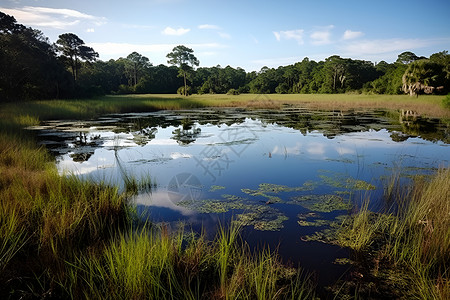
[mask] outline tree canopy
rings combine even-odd
[[[187,94],[187,79],[192,79],[193,67],[199,65],[199,60],[193,55],[194,50],[182,45],[180,45],[173,48],[172,52],[167,55],[168,60],[167,62],[172,65],[178,66],[179,70],[179,76],[184,78],[184,88],[183,93],[185,97]]]
[[[98,53],[94,51],[91,47],[85,46],[84,41],[76,35],[72,33],[66,33],[60,35],[56,43],[58,44],[58,49],[62,54],[64,58],[68,61],[72,71],[74,81],[76,81],[78,77],[79,60],[91,61],[95,61],[99,57]]]
[[[397,60],[392,63],[383,61],[376,63],[333,55],[322,61],[316,61],[306,58],[293,64],[276,68],[263,67],[258,71],[246,72],[243,68],[227,66],[198,67],[199,61],[194,54],[194,50],[183,45],[175,46],[167,56],[168,66],[162,64],[153,66],[150,59],[137,52],[133,52],[124,58],[112,59],[108,61],[98,60],[98,53],[84,44],[83,40],[73,33],[61,34],[56,44],[51,44],[42,32],[17,23],[15,18],[0,12],[0,101],[98,96],[104,94],[150,93],[174,93],[179,92],[185,95],[189,93],[227,93],[231,94],[248,93],[343,93],[350,92],[384,94],[403,94],[418,95],[422,93],[445,94],[450,92],[450,56],[447,51],[436,52],[428,58],[420,56],[408,51],[399,54]]]

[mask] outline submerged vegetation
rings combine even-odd
[[[411,185],[402,185],[394,178],[386,196],[389,201],[395,200],[397,207],[382,213],[375,213],[368,210],[369,200],[365,201],[360,209],[353,214],[330,223],[327,228],[310,236],[305,236],[304,240],[320,241],[339,245],[354,250],[353,264],[357,269],[345,279],[337,283],[332,290],[339,296],[358,294],[362,298],[372,297],[377,298],[383,297],[419,299],[448,299],[450,295],[450,262],[449,258],[450,248],[450,190],[450,169],[439,169],[431,179],[420,176],[416,177]],[[299,225],[304,226],[311,226],[318,222],[315,218],[312,222],[303,216],[299,216]],[[316,216],[308,216],[310,220]]]

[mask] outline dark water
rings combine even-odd
[[[89,121],[53,121],[36,128],[43,143],[56,155],[58,167],[61,173],[72,173],[98,181],[103,181],[124,186],[124,182],[136,179],[141,190],[134,199],[138,211],[155,222],[177,223],[181,220],[198,230],[203,227],[212,236],[218,223],[226,223],[232,218],[244,225],[243,236],[252,248],[277,248],[284,261],[316,271],[320,285],[334,282],[349,267],[333,264],[334,259],[348,256],[348,250],[316,241],[305,241],[305,237],[330,225],[326,222],[357,208],[364,199],[370,198],[372,210],[382,210],[387,205],[382,200],[383,184],[393,172],[400,172],[405,181],[414,174],[430,174],[440,167],[448,167],[450,154],[448,125],[436,119],[409,118],[402,114],[373,111],[333,112],[327,111],[311,112],[301,109],[286,109],[279,111],[268,110],[250,111],[236,109],[218,110],[165,111],[153,113],[112,115]]]

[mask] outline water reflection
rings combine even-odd
[[[401,167],[402,176],[406,178],[417,173],[429,174],[439,166],[448,166],[450,154],[448,125],[438,120],[421,118],[415,114],[400,112],[396,114],[380,111],[361,111],[345,112],[323,111],[315,112],[289,108],[282,110],[258,110],[246,111],[241,109],[213,110],[162,111],[157,113],[113,115],[87,122],[48,122],[37,128],[42,142],[56,155],[58,168],[62,172],[72,172],[80,176],[124,186],[128,178],[154,178],[157,186],[148,191],[141,191],[134,199],[138,211],[145,212],[153,221],[174,222],[181,220],[188,222],[193,226],[211,228],[222,218],[238,220],[246,226],[246,239],[253,245],[267,243],[273,248],[280,246],[280,252],[288,260],[297,261],[303,258],[313,262],[319,259],[305,256],[320,252],[331,257],[336,257],[336,247],[306,244],[301,238],[328,225],[364,199],[370,197],[373,209],[379,208],[383,180],[392,173],[392,169]],[[311,213],[320,214],[320,220],[299,222],[299,217]]]

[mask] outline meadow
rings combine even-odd
[[[228,107],[274,109],[284,106],[299,106],[314,110],[321,110],[381,109],[413,111],[420,115],[439,118],[450,118],[450,109],[443,107],[444,96],[424,95],[417,98],[404,95],[378,95],[356,94],[251,94],[230,95],[218,94],[193,95],[186,97],[168,94],[144,94],[142,95],[112,95],[89,99],[55,100],[36,101],[23,103],[9,104],[2,105],[2,115],[11,116],[33,116],[40,120],[59,119],[88,119],[104,114],[134,112],[145,112],[159,110],[175,110],[208,107]]]
[[[349,110],[354,109],[373,109],[412,110],[422,115],[449,119],[450,110],[442,107],[442,96],[421,96],[417,99],[406,96],[349,95],[196,95],[185,98],[173,95],[143,95],[107,96],[95,99],[40,101],[1,105],[0,113],[0,298],[36,297],[41,298],[100,298],[223,299],[313,299],[317,296],[312,278],[300,269],[284,266],[275,251],[267,249],[255,254],[251,253],[239,234],[239,226],[223,224],[214,240],[207,240],[204,234],[192,233],[187,226],[171,228],[143,222],[130,204],[131,193],[123,193],[106,182],[95,184],[70,175],[62,176],[58,174],[53,159],[44,147],[38,146],[34,136],[23,128],[39,124],[41,120],[94,118],[103,114],[210,107],[269,108],[276,109],[282,106],[299,106],[315,109]],[[430,178],[416,178],[411,185],[403,186],[394,174],[386,186],[384,197],[398,204],[398,209],[375,214],[363,206],[339,225],[334,243],[352,249],[361,275],[359,279],[338,283],[339,288],[333,291],[337,298],[365,298],[378,295],[409,298],[446,299],[450,298],[450,283],[449,279],[450,227],[450,170],[443,168]],[[384,284],[389,291],[382,291]]]

